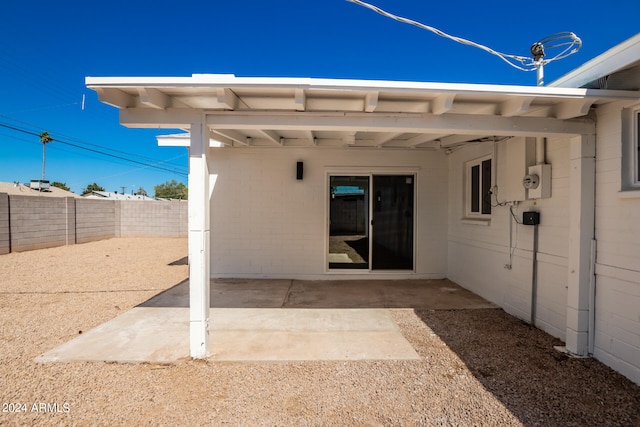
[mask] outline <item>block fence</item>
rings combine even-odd
[[[186,237],[188,233],[187,201],[124,201],[41,197],[0,194],[0,254],[60,246],[106,239],[116,237]]]

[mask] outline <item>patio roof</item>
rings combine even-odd
[[[190,129],[189,138],[172,137],[166,142],[189,146],[189,189],[190,355],[196,358],[206,358],[209,350],[209,293],[212,189],[215,182],[209,170],[209,147],[222,144],[226,147],[327,147],[450,150],[471,142],[518,136],[534,137],[577,136],[580,142],[574,150],[580,157],[592,149],[596,120],[588,115],[593,107],[614,101],[631,105],[640,99],[639,92],[592,89],[378,81],[277,78],[241,78],[230,75],[195,75],[191,77],[109,77],[101,78],[87,77],[86,85],[97,92],[101,101],[119,108],[121,125],[134,127]],[[569,232],[573,239],[568,262],[576,264],[578,273],[571,276],[569,285],[572,289],[584,282],[589,270],[582,256],[591,244],[593,207],[588,205],[590,197],[580,197],[570,211],[577,219]],[[589,190],[593,183],[590,166],[572,168],[570,179],[572,190],[579,194]],[[579,353],[577,332],[573,330],[569,347]]]
[[[86,85],[97,92],[101,101],[121,109],[120,123],[130,127],[174,128],[185,129],[205,118],[214,147],[217,140],[225,146],[300,147],[357,147],[446,149],[466,143],[513,136],[548,136],[593,133],[593,123],[583,119],[593,106],[616,101],[637,102],[640,98],[638,92],[571,88],[436,83],[295,78],[249,78],[230,75],[197,74],[189,77],[87,77]],[[187,145],[188,141],[178,138],[170,138],[164,144]]]

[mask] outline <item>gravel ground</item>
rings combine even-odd
[[[187,278],[187,266],[181,261],[187,253],[186,239],[121,239],[0,256],[0,425],[428,425],[455,426],[482,425],[570,426],[599,425],[640,426],[640,388],[594,359],[571,359],[551,348],[560,342],[497,309],[441,311],[392,310],[392,314],[422,359],[418,361],[220,363],[186,360],[170,365],[97,363],[37,364],[33,358],[114,317]]]

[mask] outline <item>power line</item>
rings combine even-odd
[[[56,142],[76,148],[105,156],[140,165],[147,167],[170,172],[182,175],[189,175],[185,172],[156,165],[158,162],[154,164],[147,163],[128,158],[83,146],[59,139],[55,139]],[[35,136],[39,136],[38,133],[6,124],[0,122],[0,126],[8,129]]]
[[[64,134],[58,132],[54,132],[58,137],[62,136],[69,140],[91,146],[128,156],[136,157],[144,161],[156,163],[165,163],[175,158],[161,161],[151,158],[140,155],[127,152],[107,147],[92,143],[88,141],[77,138]],[[37,129],[44,131],[46,129],[37,125],[0,114],[0,117]],[[174,166],[179,166],[181,165],[171,164]]]
[[[533,71],[538,70],[541,65],[547,64],[553,61],[564,58],[578,51],[582,45],[581,39],[571,32],[565,32],[559,33],[546,37],[535,43],[532,49],[532,54],[534,47],[543,47],[545,44],[547,48],[563,48],[561,52],[549,59],[544,59],[544,52],[541,59],[537,53],[533,58],[531,57],[508,54],[497,51],[486,46],[460,37],[450,35],[436,28],[426,25],[414,20],[402,17],[386,11],[378,7],[360,0],[347,0],[347,1],[369,9],[381,15],[397,21],[418,27],[434,33],[439,36],[443,37],[462,44],[478,48],[498,57],[511,66],[522,71]]]

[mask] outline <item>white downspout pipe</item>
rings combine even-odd
[[[594,353],[595,341],[595,308],[596,286],[596,277],[595,272],[597,248],[595,237],[591,242],[591,251],[590,258],[591,264],[589,282],[589,312],[588,335],[588,353],[591,357]]]

